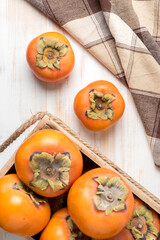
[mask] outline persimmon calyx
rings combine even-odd
[[[88,109],[85,114],[88,118],[95,119],[97,119],[102,118],[100,119],[105,120],[109,119],[112,120],[114,112],[112,108],[112,107],[111,103],[115,100],[115,96],[112,94],[104,94],[100,92],[93,89],[89,93],[90,107],[92,109]]]
[[[136,240],[142,240],[140,239],[149,240],[157,240],[159,236],[159,232],[158,230],[153,223],[153,217],[152,213],[148,208],[144,206],[140,206],[136,211],[135,209],[132,218],[128,224],[127,224],[126,228],[129,229]]]
[[[38,205],[39,207],[41,203],[47,203],[47,200],[46,202],[45,198],[39,196],[26,186],[23,182],[19,181],[17,184],[17,182],[13,185],[13,189],[18,190],[28,195],[31,199],[33,201],[34,205],[38,207]]]
[[[79,239],[88,240],[98,240],[94,238],[92,238],[90,237],[85,235],[85,234],[80,231],[80,230],[69,215],[66,217],[66,220],[71,234],[70,235],[70,239],[68,240],[81,240]]]
[[[34,179],[30,182],[30,186],[32,186],[41,190],[45,190],[49,185],[55,193],[55,191],[58,191],[64,189],[64,187],[68,185],[69,181],[69,171],[71,166],[71,162],[70,155],[68,152],[55,154],[55,153],[52,155],[48,153],[44,152],[40,152],[36,153],[36,151],[30,158],[29,166],[33,172],[34,173],[33,178]]]
[[[69,215],[66,217],[66,220],[70,231],[71,232],[70,236],[70,240],[82,239],[85,235],[82,233],[74,222]]]
[[[37,52],[38,52],[36,56],[36,66],[40,68],[44,68],[47,67],[53,70],[55,66],[58,70],[60,70],[60,66],[59,62],[60,58],[66,55],[68,51],[68,47],[67,45],[60,42],[56,42],[49,38],[45,38],[41,37],[38,42],[37,45]]]
[[[123,182],[120,177],[114,177],[110,179],[106,176],[101,176],[97,177],[94,177],[93,180],[94,180],[99,184],[97,188],[97,191],[93,197],[94,202],[94,206],[95,206],[97,210],[105,211],[105,214],[108,215],[112,213],[112,211],[116,211],[116,212],[127,209],[126,208],[126,206],[125,201],[128,195],[128,189]]]

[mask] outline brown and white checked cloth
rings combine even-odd
[[[103,64],[120,80],[129,86],[131,92],[144,125],[156,165],[160,167],[160,0],[27,0],[66,30],[76,39],[93,55]]]

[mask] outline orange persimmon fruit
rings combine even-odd
[[[0,227],[1,227],[8,232],[18,235],[28,237],[36,234],[43,230],[43,229],[47,224],[49,222],[51,211],[49,204],[47,203],[45,199],[32,192],[29,188],[22,183],[16,174],[8,174],[0,179]]]
[[[103,239],[111,237],[119,233],[126,225],[129,221],[132,216],[134,207],[134,199],[131,190],[122,178],[118,174],[111,170],[104,168],[97,168],[87,172],[74,182],[69,192],[67,202],[68,211],[72,219],[80,230],[86,235],[93,238],[98,239]]]
[[[91,238],[83,234],[78,228],[71,218],[68,212],[67,208],[63,208],[55,213],[52,217],[45,229],[43,231],[40,237],[40,240],[75,240],[73,239],[80,240],[91,240]]]
[[[51,219],[46,227],[43,231],[40,237],[40,240],[70,240],[70,237],[71,233],[69,227],[67,223],[67,219],[69,216],[67,209],[68,208],[64,208],[60,210],[59,210],[55,213],[53,215]]]
[[[16,154],[15,159],[15,165],[17,174],[22,181],[35,192],[40,195],[47,197],[55,197],[60,195],[67,191],[70,187],[73,182],[81,175],[83,166],[83,161],[82,156],[80,152],[74,143],[66,136],[62,133],[58,131],[51,129],[45,129],[39,131],[35,133],[24,142],[19,148]]]
[[[103,80],[99,80],[94,82],[93,82],[86,86],[86,87],[79,91],[75,98],[74,103],[74,110],[77,116],[84,126],[90,130],[95,131],[100,131],[105,130],[110,127],[116,122],[120,119],[123,114],[125,108],[125,104],[124,100],[122,96],[116,87],[110,82]]]
[[[74,66],[75,59],[73,50],[69,42],[65,36],[59,33],[55,32],[48,32],[42,34],[31,41],[28,46],[26,55],[27,61],[34,75],[39,79],[45,82],[56,82],[64,79],[69,76]]]
[[[149,208],[148,207],[148,206],[139,199],[136,196],[134,199],[134,212],[132,217],[130,221],[125,228],[123,228],[121,232],[117,235],[113,237],[108,239],[109,240],[123,240],[123,239],[127,240],[131,240],[148,239],[157,240],[159,239],[160,229],[160,222],[158,214],[153,210]]]

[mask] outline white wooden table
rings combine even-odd
[[[129,91],[109,72],[81,46],[65,32],[42,14],[23,0],[0,0],[0,27],[1,31],[0,46],[0,105],[1,109],[0,122],[0,143],[10,136],[13,131],[33,114],[39,111],[47,111],[62,119],[66,123],[86,140],[97,148],[131,176],[159,198],[160,192],[159,188],[160,184],[160,171],[154,165],[153,160],[148,145],[143,127],[136,109]],[[114,126],[105,132],[101,133],[94,133],[87,130],[83,127],[73,112],[73,103],[76,93],[90,82],[101,79],[107,80],[115,84],[125,99],[126,105],[125,113],[119,122]],[[62,82],[54,84],[49,84],[41,82],[34,77],[27,64],[25,56],[28,43],[35,37],[40,34],[48,31],[57,31],[66,35],[71,43],[76,57],[76,61],[74,69],[69,78]],[[0,155],[0,168],[4,165],[7,160],[16,149],[18,145],[27,134],[27,132],[6,151]],[[23,239],[0,230],[0,240],[18,240]]]

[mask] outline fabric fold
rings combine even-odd
[[[62,0],[58,1],[52,0],[26,0],[29,2],[67,31],[95,57],[110,71],[121,81],[129,87],[142,120],[156,165],[160,167],[160,0],[125,0],[121,1],[117,0]]]

